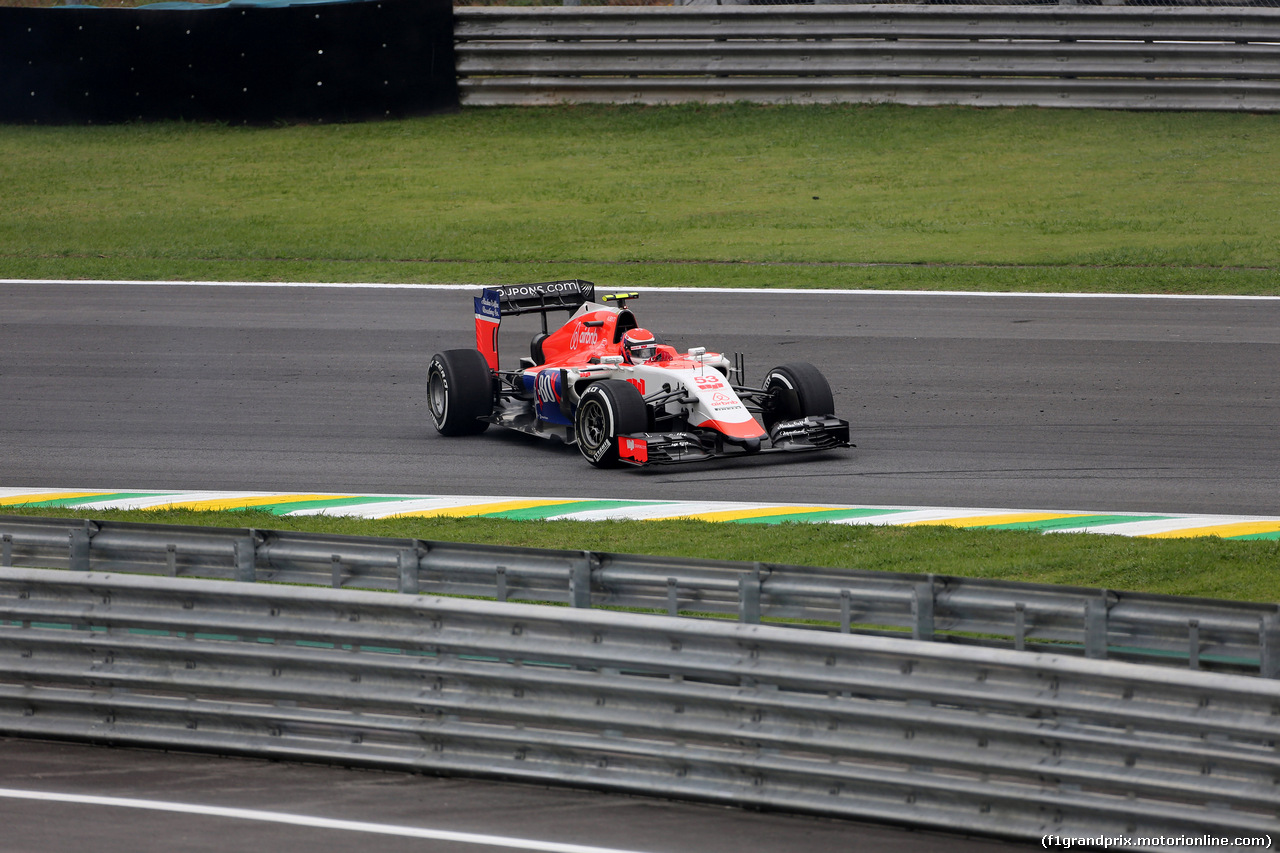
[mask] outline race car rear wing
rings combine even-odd
[[[542,314],[542,329],[544,334],[548,331],[546,316],[549,311],[560,310],[575,311],[584,304],[594,300],[594,282],[575,279],[540,283],[499,286],[484,289],[481,296],[474,298],[475,310],[476,348],[483,354],[492,370],[498,371],[498,332],[502,317],[534,313]]]
[[[485,289],[499,294],[499,307],[502,317],[554,310],[576,311],[582,304],[594,300],[594,282],[575,279],[541,283],[500,286]]]

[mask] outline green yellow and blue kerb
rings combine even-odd
[[[969,528],[1037,530],[1047,532],[1095,532],[1158,538],[1213,536],[1230,539],[1280,539],[1280,517],[1260,516],[1066,512],[1002,509],[783,504],[713,501],[633,500],[411,495],[205,491],[128,491],[29,489],[0,489],[0,511],[5,507],[71,507],[85,510],[178,508],[196,510],[260,509],[278,515],[323,514],[372,518],[409,517],[471,517],[522,520],[652,520],[689,519],[720,523],[771,524],[790,522],[891,525],[943,525]]]

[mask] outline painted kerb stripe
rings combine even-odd
[[[1153,538],[1181,538],[1215,536],[1227,539],[1280,539],[1280,516],[1189,515],[983,508],[782,504],[714,501],[672,501],[496,496],[416,495],[206,491],[164,491],[0,488],[0,507],[71,507],[88,510],[123,509],[262,510],[277,515],[330,515],[368,518],[417,517],[479,517],[521,520],[656,520],[689,519],[720,523],[759,524],[802,523],[896,525],[940,525],[980,529],[1022,529],[1049,532],[1094,532]]]

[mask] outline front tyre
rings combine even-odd
[[[622,380],[601,380],[588,386],[581,396],[575,415],[575,432],[578,449],[594,467],[609,468],[620,466],[618,436],[645,431],[648,423],[647,409],[642,396],[634,386]]]
[[[815,365],[803,361],[774,367],[765,378],[763,386],[773,404],[763,412],[766,429],[771,429],[775,423],[812,416],[828,416],[834,414],[834,400],[829,383]]]
[[[484,357],[478,350],[459,349],[446,351],[433,356],[428,371],[428,406],[434,426],[440,434],[448,436],[477,435],[489,427],[488,418],[492,413],[494,402],[492,374]]]

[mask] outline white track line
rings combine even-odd
[[[104,806],[275,823],[312,828],[337,830],[473,844],[550,853],[639,853],[639,851],[453,831],[325,818],[279,812],[150,800],[0,788],[0,798],[97,806]]]
[[[738,294],[885,296],[1011,297],[1085,299],[1120,299],[1258,301],[1280,301],[1279,296],[1189,294],[1097,293],[1057,293],[994,291],[945,291],[854,289],[706,287],[686,286],[635,286],[623,284],[601,286],[601,290],[621,289],[648,292]],[[295,288],[440,290],[449,291],[476,291],[488,285],[478,283],[460,284],[278,282],[190,281],[110,280],[46,280],[0,279],[0,285],[119,285],[142,286]]]

